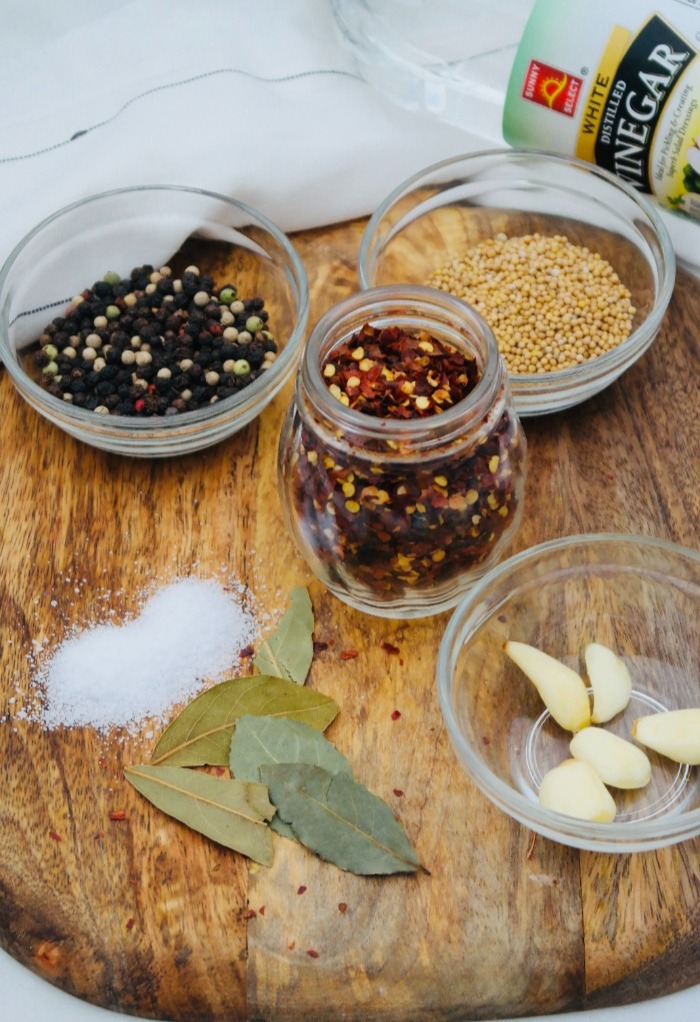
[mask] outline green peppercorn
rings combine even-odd
[[[247,318],[246,323],[246,330],[253,334],[261,330],[264,326],[263,321],[259,316],[254,315]]]
[[[244,359],[239,359],[234,362],[233,369],[234,376],[244,376],[250,374],[251,370],[250,363]]]
[[[51,344],[46,344],[42,349],[44,353],[50,361],[54,360],[58,354],[58,349],[55,345]]]
[[[51,361],[43,367],[42,372],[44,375],[51,376],[57,376],[58,372],[58,366],[55,361]]]
[[[103,279],[104,283],[113,286],[119,284],[121,279],[120,275],[114,271],[108,271],[104,274]]]
[[[110,304],[106,307],[105,311],[105,315],[108,320],[117,319],[120,315],[120,309],[115,305]]]
[[[237,293],[235,288],[229,286],[221,289],[218,296],[220,302],[226,305],[230,305],[236,298]]]

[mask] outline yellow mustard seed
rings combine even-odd
[[[584,246],[574,244],[562,235],[547,236],[536,234],[512,237],[500,234],[479,244],[434,271],[426,282],[430,286],[455,294],[476,308],[491,327],[510,373],[545,373],[575,366],[597,357],[622,343],[632,331],[635,312],[631,295],[607,260]]]

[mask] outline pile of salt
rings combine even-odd
[[[121,625],[98,624],[63,642],[45,664],[42,681],[44,695],[40,718],[45,727],[92,726],[102,731],[117,727],[133,728],[148,719],[161,719],[169,708],[192,698],[204,684],[230,677],[239,660],[241,650],[257,636],[256,620],[241,600],[214,582],[190,578],[162,587],[146,602],[139,616]]]

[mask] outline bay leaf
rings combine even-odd
[[[300,721],[266,716],[252,716],[246,715],[237,720],[231,744],[230,766],[234,776],[242,780],[261,781],[260,769],[262,765],[282,763],[305,763],[321,767],[333,774],[342,773],[352,776],[352,769],[348,761],[321,732]],[[270,823],[274,830],[287,838],[296,839],[291,826],[276,815]]]
[[[263,865],[271,865],[273,856],[272,838],[268,823],[276,811],[269,801],[267,788],[264,784],[245,781],[216,778],[201,772],[178,767],[155,767],[144,764],[125,769],[125,777],[139,792],[161,811],[220,844],[241,853]]]
[[[276,629],[263,643],[254,661],[254,665],[260,673],[285,678],[303,686],[313,658],[313,636],[314,618],[309,594],[305,587],[296,587],[291,590],[289,608],[280,620]]]
[[[403,828],[385,802],[343,773],[333,774],[320,767],[301,763],[261,765],[260,770],[261,780],[268,785],[270,798],[282,820],[290,824],[297,838],[308,848],[325,860],[353,873],[371,875],[415,872],[421,865]]]
[[[244,715],[283,717],[299,720],[320,731],[325,730],[338,713],[339,707],[330,697],[278,677],[256,675],[221,682],[202,693],[189,703],[164,731],[151,756],[151,765],[167,764],[172,766],[229,765],[231,739],[236,720]]]

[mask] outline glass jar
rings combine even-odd
[[[292,402],[282,429],[278,460],[280,493],[290,531],[312,570],[339,599],[368,614],[396,618],[426,617],[453,607],[470,586],[503,555],[517,528],[522,512],[526,456],[525,438],[511,399],[506,370],[490,328],[474,310],[452,295],[424,287],[399,285],[371,289],[354,295],[332,308],[316,325],[306,347]],[[394,327],[414,336],[422,332],[477,363],[478,381],[472,390],[452,406],[422,418],[381,418],[344,405],[330,390],[322,373],[333,354],[367,324],[379,330]]]

